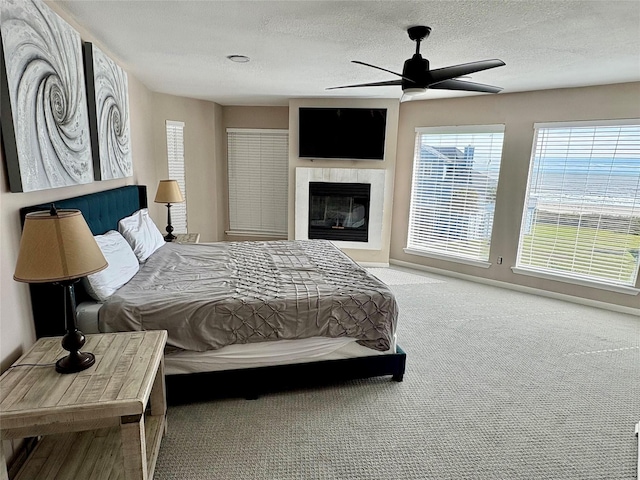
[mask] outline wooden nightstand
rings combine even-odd
[[[138,332],[88,335],[83,351],[95,353],[96,364],[85,371],[73,374],[58,374],[52,366],[18,366],[8,369],[0,378],[0,433],[2,439],[43,436],[16,476],[16,480],[29,480],[38,478],[106,480],[112,478],[123,478],[127,480],[148,480],[152,479],[160,444],[166,429],[166,408],[164,370],[164,349],[167,337],[166,331]],[[14,365],[31,364],[49,364],[68,353],[60,345],[61,337],[40,338]],[[7,478],[5,461],[0,466],[0,478]],[[150,400],[150,413],[144,414]]]
[[[177,234],[176,237],[175,242],[178,243],[199,243],[200,234],[198,233],[189,233],[185,234]]]

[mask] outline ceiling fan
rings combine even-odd
[[[432,28],[425,26],[411,26],[407,31],[410,39],[416,42],[416,53],[404,62],[402,74],[397,73],[387,69],[359,61],[351,62],[391,73],[402,78],[397,80],[331,87],[326,90],[348,88],[401,85],[404,94],[412,96],[426,92],[426,89],[436,89],[459,90],[489,93],[499,93],[503,88],[483,84],[459,80],[460,77],[473,73],[506,65],[503,61],[496,59],[479,61],[430,70],[428,60],[423,58],[420,53],[420,42],[429,36]]]

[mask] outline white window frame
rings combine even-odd
[[[288,141],[289,131],[285,129],[255,129],[227,128],[227,157],[229,200],[229,229],[225,233],[229,235],[286,238],[288,234],[288,184],[289,164]]]
[[[557,229],[559,235],[563,226],[560,217],[564,209],[567,215],[578,218],[578,231],[594,230],[592,226],[595,218],[599,215],[598,226],[612,205],[606,201],[609,197],[594,194],[577,198],[563,188],[561,192],[554,197],[548,193],[542,198],[539,186],[534,193],[534,174],[541,178],[546,172],[540,168],[540,150],[556,149],[549,157],[564,159],[565,165],[562,171],[562,186],[578,181],[571,172],[567,173],[571,158],[585,158],[596,159],[615,158],[618,154],[621,140],[619,135],[615,141],[615,147],[594,143],[595,132],[588,138],[590,127],[602,128],[640,125],[640,119],[620,119],[622,120],[534,123],[534,136],[527,189],[518,244],[516,264],[512,269],[514,273],[634,295],[640,291],[633,286],[637,283],[639,265],[637,261],[629,281],[609,278],[602,273],[599,275],[591,271],[591,267],[596,271],[607,263],[594,257],[593,252],[588,265],[581,261],[576,262],[577,254],[581,247],[577,243],[578,233],[572,247],[568,244],[560,246],[561,236],[552,241],[540,237],[538,242],[547,242],[555,249],[562,249],[562,254],[573,259],[571,269],[577,269],[577,265],[588,272],[579,272],[556,267],[535,265],[530,256],[536,253],[530,248],[526,249],[524,243],[525,235],[531,235],[531,226],[536,224],[534,218],[538,218],[538,201],[533,202],[532,195],[537,199],[541,198],[547,208],[558,212]],[[635,200],[630,197],[628,201],[630,205],[629,232],[636,213],[640,219],[640,198],[636,197]],[[630,150],[637,156],[640,151],[640,144],[632,143],[622,155],[628,155]],[[598,172],[589,167],[586,174],[587,185]],[[608,179],[599,187],[608,193],[610,184]],[[554,129],[565,137],[553,137],[548,134]],[[624,215],[615,227],[625,229]],[[636,133],[627,139],[638,142],[640,135]],[[619,247],[619,240],[607,240],[607,242],[613,241],[612,247]],[[544,184],[548,190],[551,186],[551,178]],[[601,160],[594,168],[603,168]],[[576,192],[580,186],[575,183],[573,188]],[[535,241],[535,234],[528,240]],[[569,252],[567,248],[574,248],[573,253]],[[613,170],[613,165],[609,171],[609,178]],[[594,252],[597,245],[594,238]],[[587,243],[581,248],[589,248]],[[591,144],[586,143],[585,139],[590,140]],[[565,154],[560,148],[566,149]],[[537,263],[543,259],[539,257]]]
[[[498,179],[504,141],[505,124],[492,124],[490,125],[474,125],[431,127],[420,127],[416,128],[410,211],[407,241],[407,246],[403,252],[410,254],[487,268],[491,265],[489,261],[491,236],[493,228],[493,217],[495,209],[495,198],[491,211],[481,215],[478,208],[474,221],[478,222],[479,228],[484,234],[478,233],[472,234],[484,236],[484,241],[489,242],[485,253],[481,253],[480,248],[473,252],[473,243],[478,243],[478,239],[467,243],[457,241],[465,250],[461,252],[452,248],[455,242],[448,238],[439,240],[431,245],[427,245],[427,241],[435,237],[429,231],[430,227],[437,228],[437,221],[427,218],[422,225],[419,218],[424,218],[424,213],[419,210],[417,199],[419,195],[424,195],[434,202],[438,201],[437,195],[431,196],[430,188],[420,187],[419,182],[433,181],[434,176],[429,177],[425,172],[420,172],[420,152],[423,135],[443,135],[462,136],[478,134],[498,134],[496,139],[500,141],[500,146],[486,145],[490,152],[491,160],[486,164],[487,173],[490,169],[495,172],[495,180],[487,176],[486,184],[480,191],[480,197],[484,196],[484,205],[486,209],[491,203],[486,201],[490,192],[489,181],[494,182],[497,191]],[[453,200],[457,207],[461,207],[463,215],[473,215],[473,206],[468,206],[467,197],[462,201]],[[447,172],[443,169],[440,180],[444,181],[443,185],[455,186],[455,182],[446,180]],[[450,225],[452,217],[448,217],[446,224]],[[465,235],[473,229],[467,228]],[[490,163],[498,166],[490,168]],[[475,172],[481,166],[476,165]],[[455,164],[452,171],[456,172]],[[433,172],[433,166],[428,168]],[[443,154],[443,161],[447,160]]]
[[[176,180],[183,196],[185,202],[171,204],[171,220],[176,234],[188,233],[187,201],[186,178],[186,173],[184,157],[184,131],[185,123],[181,121],[167,120],[165,122],[167,145],[167,154],[168,178],[172,180]]]

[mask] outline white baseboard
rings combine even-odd
[[[369,267],[372,268],[387,268],[389,267],[389,263],[369,262],[357,262],[359,265],[365,268]]]
[[[498,287],[537,295],[556,299],[617,312],[627,314],[640,316],[640,309],[618,305],[550,291],[494,280],[426,266],[398,260],[390,259],[390,264],[438,274],[442,275],[490,285]]]

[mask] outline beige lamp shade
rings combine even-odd
[[[185,202],[181,192],[177,180],[161,180],[159,183],[154,203],[176,203]]]
[[[26,215],[14,277],[16,281],[31,283],[39,283],[52,282],[76,279],[103,270],[108,264],[94,238],[80,211],[76,210],[61,210],[52,215],[51,212],[34,212]]]

